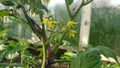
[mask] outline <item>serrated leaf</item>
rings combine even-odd
[[[14,2],[9,0],[3,0],[1,1],[0,1],[3,5],[8,6],[14,6]]]
[[[72,4],[74,0],[66,0],[67,4],[70,5]]]

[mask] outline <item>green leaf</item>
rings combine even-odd
[[[101,58],[100,54],[102,54],[106,57],[108,57],[106,58],[110,57],[116,60],[116,61],[119,65],[119,62],[116,55],[115,54],[110,48],[102,46],[96,46],[98,47],[88,49],[82,52],[80,50],[77,55],[72,61],[70,67],[71,68],[101,68],[102,65]]]
[[[98,46],[95,48],[99,48],[102,52],[103,55],[108,58],[109,57],[114,58],[112,59],[116,59],[114,60],[119,64],[118,58],[117,57],[113,51],[111,51],[113,50],[107,47],[102,46]]]
[[[72,4],[74,0],[66,0],[67,4],[70,5]]]
[[[2,10],[0,10],[0,18],[4,16],[10,15],[10,10],[4,9]]]
[[[70,60],[75,57],[76,57],[76,54],[70,51],[68,51],[64,53],[60,58],[66,60]]]
[[[0,3],[1,3],[6,6],[14,6],[14,2],[9,0],[4,0],[0,1]]]
[[[71,63],[70,68],[101,68],[101,64],[102,64],[100,59],[101,59],[100,55],[101,51],[100,50],[96,48],[92,48],[92,49],[82,52],[78,52],[78,56],[77,54],[76,59],[75,57]]]

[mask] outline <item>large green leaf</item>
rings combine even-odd
[[[118,58],[117,57],[113,51],[111,51],[113,50],[107,47],[101,46],[100,46],[95,47],[101,50],[103,55],[108,58],[109,57],[114,58],[112,59],[116,59],[114,60],[119,64]]]
[[[72,4],[74,0],[66,0],[67,4],[70,5]]]
[[[91,48],[93,49],[87,50],[89,51],[79,52],[75,59],[73,59],[73,61],[71,63],[70,68],[101,68],[101,63],[100,58],[101,60],[100,54],[100,50],[95,48]]]
[[[116,61],[119,65],[119,62],[116,55],[115,54],[110,48],[102,46],[96,46],[98,47],[88,49],[88,50],[81,52],[79,50],[77,57],[76,55],[76,59],[75,57],[71,63],[70,68],[101,68],[102,65],[101,58],[100,54],[102,54],[106,57],[109,58],[107,57],[111,57],[116,60]]]

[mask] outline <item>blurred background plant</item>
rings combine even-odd
[[[120,26],[119,22],[120,12],[119,14],[120,10],[118,9],[116,8],[118,7],[103,7],[101,8],[93,8],[92,17],[91,29],[90,34],[90,40],[89,40],[91,45],[95,46],[102,45],[100,46],[105,46],[109,47],[114,50],[117,55],[119,56],[120,55],[119,48],[120,50],[119,39],[120,30],[118,29],[120,29],[119,26]]]

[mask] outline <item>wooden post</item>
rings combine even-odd
[[[84,47],[88,45],[89,37],[90,30],[91,16],[91,3],[89,3],[89,4],[85,6],[82,8],[81,17],[81,21],[80,30],[79,43],[79,48],[80,50],[83,46]]]

